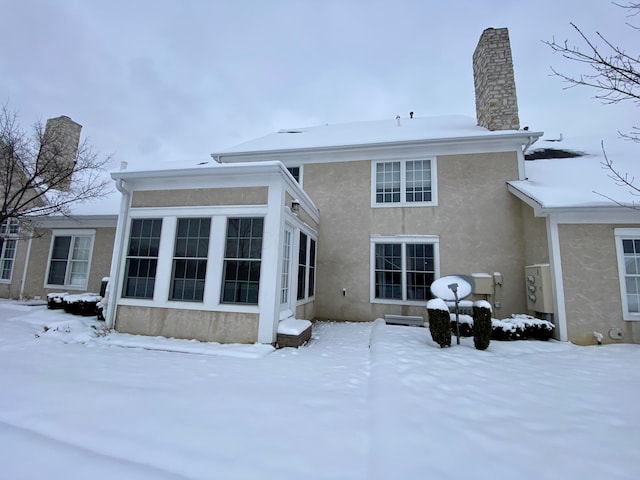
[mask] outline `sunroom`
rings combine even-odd
[[[210,165],[195,168],[151,171],[120,171],[112,174],[122,198],[111,270],[111,283],[106,319],[108,325],[121,332],[227,343],[276,343],[279,321],[290,318],[313,319],[315,294],[315,265],[319,211],[283,164],[275,161],[238,164]]]

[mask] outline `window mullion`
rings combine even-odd
[[[402,300],[405,301],[407,300],[407,268],[406,243],[403,242],[401,245],[401,260],[402,270],[401,281],[402,289],[401,287],[402,293]]]
[[[400,161],[400,204],[406,204],[406,161]],[[404,254],[404,242],[403,244],[403,256]]]
[[[64,285],[70,285],[72,268],[71,266],[72,260],[72,256],[76,239],[76,237],[72,235],[67,254],[67,259],[65,273],[65,278]]]

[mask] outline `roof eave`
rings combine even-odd
[[[510,131],[506,133],[474,135],[469,136],[447,137],[428,139],[408,140],[353,144],[297,148],[254,150],[211,153],[211,157],[220,163],[224,163],[223,157],[251,157],[284,156],[314,153],[329,153],[339,151],[349,151],[375,148],[377,149],[403,147],[418,146],[422,145],[429,146],[441,146],[465,143],[492,143],[503,141],[515,141],[523,146],[534,142],[542,136],[544,132]]]

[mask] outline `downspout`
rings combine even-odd
[[[552,214],[548,214],[547,219],[547,239],[549,247],[550,264],[551,272],[555,317],[554,321],[556,329],[557,337],[560,341],[569,341],[568,336],[566,308],[562,270],[559,232],[557,221]]]
[[[534,142],[538,139],[533,136],[529,136],[528,139],[528,141],[524,148],[522,150],[523,156],[526,152]]]
[[[530,135],[527,142],[520,152],[518,152],[518,174],[519,180],[526,180],[526,174],[524,162],[525,162],[525,152],[529,149],[531,145],[537,141],[537,137]]]
[[[109,284],[109,296],[106,307],[105,320],[107,328],[114,328],[115,324],[116,300],[118,297],[118,286],[121,268],[121,260],[124,249],[124,234],[128,215],[131,196],[131,192],[125,187],[125,182],[121,179],[116,179],[116,188],[122,195],[120,209],[116,229],[114,246],[111,263]]]

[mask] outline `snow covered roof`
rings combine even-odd
[[[329,124],[311,127],[283,129],[257,139],[246,142],[213,154],[213,157],[239,153],[306,149],[351,146],[445,139],[477,138],[518,134],[523,135],[523,131],[508,130],[504,131],[490,131],[477,125],[474,118],[459,115],[449,116],[391,119],[376,121],[367,121],[338,124]]]
[[[525,161],[525,180],[509,182],[511,191],[519,192],[543,209],[609,207],[617,204],[634,205],[640,202],[640,193],[627,186],[622,186],[612,178],[612,172],[603,165],[606,156],[613,164],[613,168],[633,181],[640,189],[640,144],[620,138],[602,139],[591,137],[576,137],[564,138],[560,136],[555,138],[541,139],[527,153],[528,158],[544,157],[545,158]],[[568,158],[568,154],[578,154]]]

